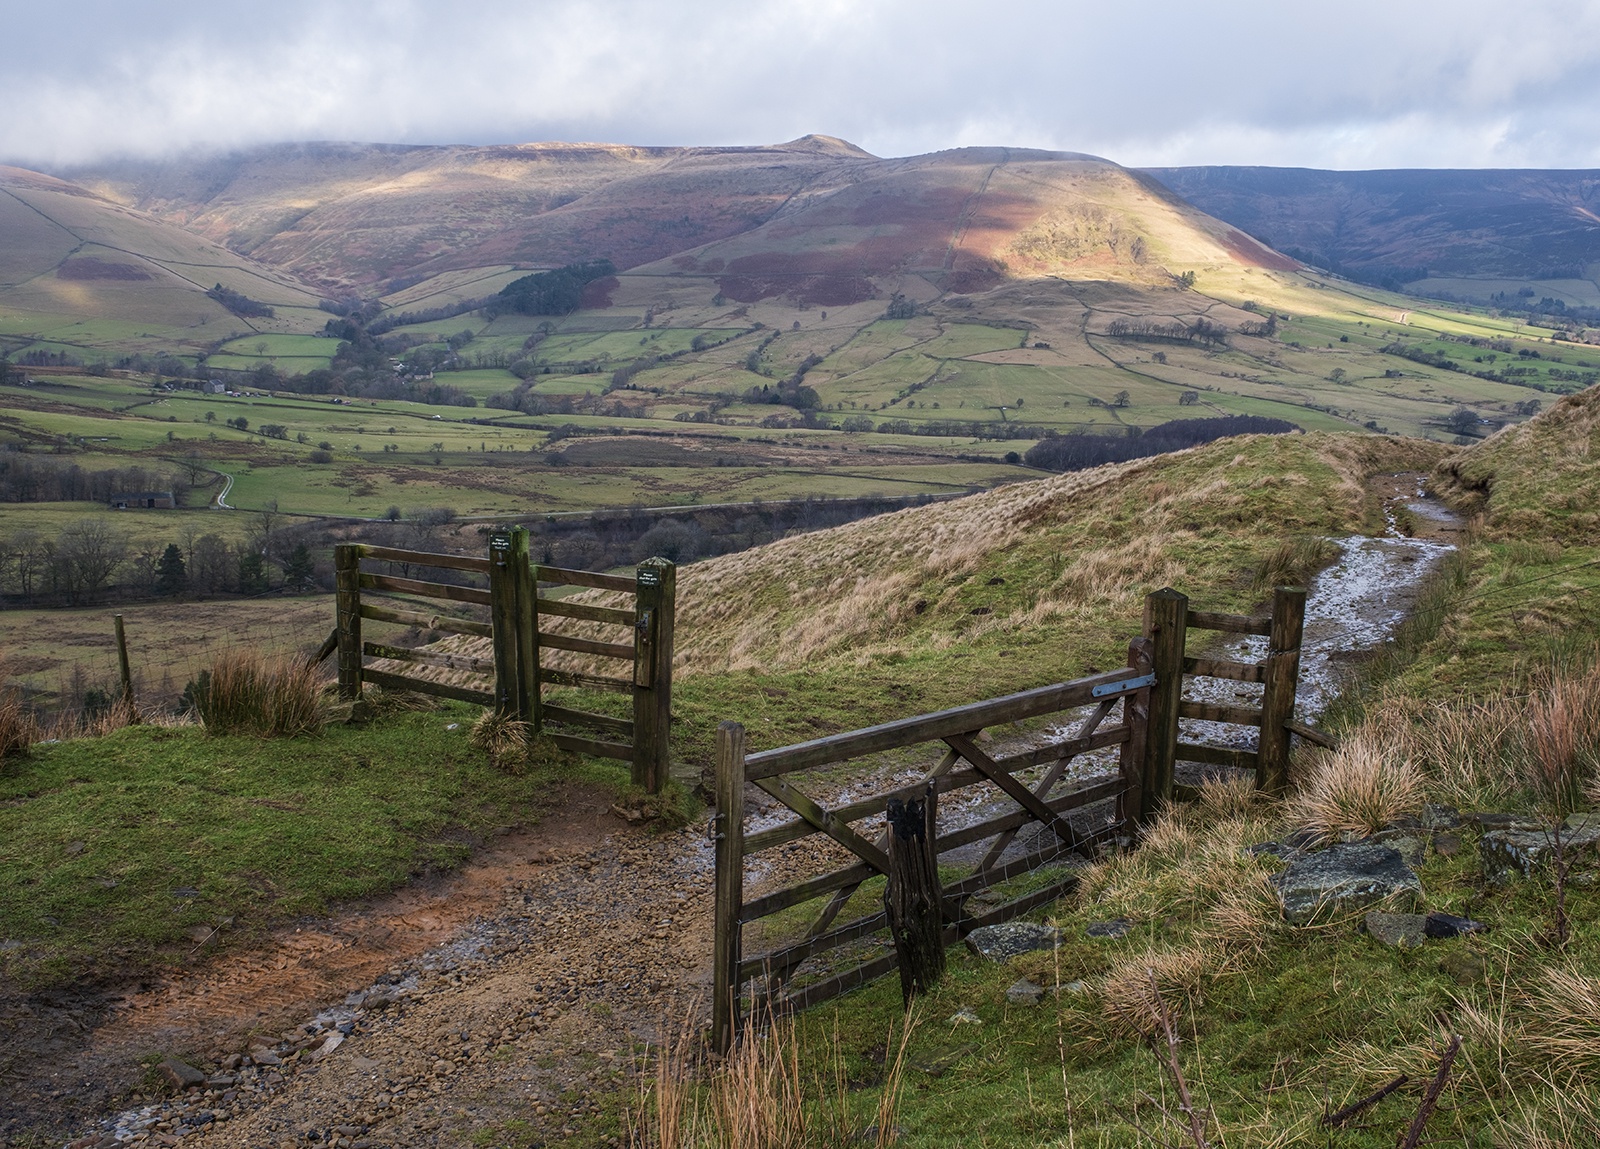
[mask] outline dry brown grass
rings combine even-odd
[[[534,734],[533,726],[525,721],[499,714],[491,710],[485,710],[473,726],[469,735],[470,744],[485,753],[495,768],[518,774],[526,768]]]
[[[864,1129],[855,1112],[835,1040],[815,1079],[802,1068],[810,1062],[793,1018],[772,1019],[763,1032],[747,1017],[738,1041],[727,1057],[696,1078],[691,1064],[694,1042],[688,1025],[658,1053],[653,1075],[641,1075],[641,1091],[631,1121],[630,1144],[634,1149],[839,1149],[866,1144],[884,1149],[898,1141],[897,1120],[905,1082],[907,1047],[917,1022],[914,1010],[885,1042],[886,1072],[873,1115],[875,1120]]]
[[[1528,1051],[1545,1064],[1553,1075],[1592,1081],[1600,1071],[1600,979],[1584,974],[1568,965],[1549,967],[1526,991],[1524,1000],[1522,1041]]]
[[[1369,729],[1358,731],[1343,740],[1337,750],[1320,756],[1289,804],[1290,816],[1303,828],[1314,833],[1322,840],[1336,840],[1347,835],[1371,835],[1401,816],[1418,812],[1424,799],[1424,777],[1410,758],[1398,752],[1395,744]]]
[[[1170,951],[1135,954],[1118,960],[1106,974],[1101,989],[1103,1010],[1117,1029],[1127,1036],[1147,1038],[1161,1029],[1162,1003],[1180,1013],[1200,1003],[1202,986],[1214,972],[1207,952],[1198,947]]]
[[[33,714],[24,705],[22,692],[10,682],[4,668],[0,666],[0,759],[26,754],[33,743],[39,740],[40,734],[38,724]]]
[[[292,737],[320,730],[325,720],[327,684],[319,668],[302,658],[281,656],[275,657],[237,650],[221,654],[197,683],[196,708],[209,734],[247,733],[267,737]]]

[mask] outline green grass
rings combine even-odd
[[[466,732],[476,713],[464,707],[384,715],[367,728],[332,725],[321,735],[286,742],[207,735],[198,729],[129,728],[110,735],[37,748],[28,759],[6,761],[0,775],[0,970],[9,984],[32,988],[118,974],[154,964],[181,963],[194,948],[193,927],[218,927],[222,945],[245,943],[292,915],[320,912],[336,901],[392,889],[413,873],[453,867],[496,830],[536,819],[551,782],[571,768],[551,765],[519,777],[492,771],[467,743]]]

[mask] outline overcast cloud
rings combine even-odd
[[[1292,4],[899,0],[520,0],[369,0],[159,0],[3,0],[6,62],[0,73],[0,155],[25,165],[63,166],[116,154],[153,154],[294,140],[474,143],[580,140],[643,144],[761,144],[816,132],[843,137],[881,156],[907,155],[974,143],[1086,151],[1129,164],[1260,164],[1326,167],[1600,167],[1600,5],[1590,0],[1336,0]]]

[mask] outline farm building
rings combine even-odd
[[[121,493],[110,495],[109,504],[112,509],[146,508],[163,509],[172,509],[176,507],[175,495],[170,491],[156,491],[152,492]]]

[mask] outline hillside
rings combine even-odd
[[[174,347],[199,348],[237,334],[305,331],[321,325],[316,296],[290,273],[264,266],[175,225],[92,194],[79,186],[22,169],[0,167],[0,337],[0,344],[55,350],[114,352],[154,336]],[[274,315],[239,316],[205,293],[218,285],[272,309]]]
[[[1159,187],[1106,161],[1072,154],[983,147],[905,159],[880,160],[843,141],[810,135],[787,144],[747,148],[639,148],[616,145],[533,144],[501,147],[397,147],[374,145],[287,145],[213,158],[117,164],[58,173],[98,194],[154,214],[267,263],[346,289],[384,289],[447,271],[507,264],[547,266],[604,256],[625,270],[698,249],[697,262],[717,261],[740,279],[817,275],[872,278],[909,270],[970,274],[992,286],[998,263],[1016,264],[1021,273],[1077,267],[1102,271],[1164,261],[1183,266],[1236,257],[1251,265],[1293,266],[1169,197]]]
[[[1202,210],[1302,259],[1362,281],[1487,304],[1497,291],[1513,296],[1520,287],[1537,284],[1539,292],[1589,307],[1600,304],[1595,268],[1600,256],[1600,171],[1422,170],[1330,171],[1260,167],[1148,168],[1149,174]]]

